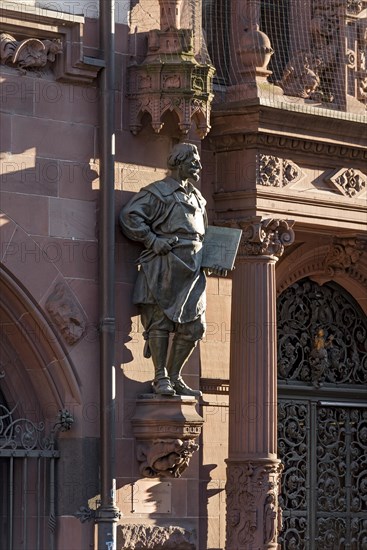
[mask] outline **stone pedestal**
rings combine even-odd
[[[137,459],[140,464],[140,470],[142,477],[180,477],[189,464],[191,456],[199,447],[194,441],[200,434],[204,419],[197,413],[196,408],[197,400],[193,397],[180,396],[168,397],[161,396],[154,394],[143,394],[137,399],[135,416],[132,418],[133,432],[137,440]]]
[[[227,463],[227,550],[277,549],[277,535],[281,522],[278,510],[278,494],[282,466],[277,458],[277,386],[276,363],[276,308],[275,263],[284,251],[284,246],[291,244],[294,239],[291,222],[257,219],[250,222],[239,223],[243,231],[243,237],[233,278],[232,307],[232,337],[231,344],[229,452]]]

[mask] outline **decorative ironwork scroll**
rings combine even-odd
[[[278,310],[278,380],[306,382],[318,388],[325,384],[365,384],[367,380],[367,322],[360,314],[356,305],[338,290],[330,285],[321,286],[309,280],[303,280],[290,287],[280,296]]]
[[[279,358],[278,369],[279,390],[278,423],[278,454],[284,465],[280,503],[283,508],[283,529],[278,541],[282,550],[330,550],[343,549],[358,550],[367,547],[367,360],[366,319],[351,298],[333,285],[320,286],[309,280],[304,280],[288,288],[280,297],[278,303],[279,336],[278,345]],[[354,393],[360,397],[354,400]]]

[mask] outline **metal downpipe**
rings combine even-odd
[[[98,550],[116,550],[116,526],[119,516],[119,511],[116,505],[115,471],[115,373],[114,362],[115,340],[115,278],[114,267],[115,235],[114,178],[115,144],[114,124],[115,119],[115,0],[100,0],[99,5],[100,38],[104,62],[104,66],[100,74],[100,137],[99,141],[100,159],[100,189],[99,272],[100,360],[100,486],[101,496],[100,505],[96,513],[96,521],[98,528]]]

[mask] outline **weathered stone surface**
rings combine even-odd
[[[126,550],[188,550],[192,550],[196,549],[196,532],[190,531],[178,526],[169,526],[165,527],[144,525],[136,525],[131,525],[118,526],[118,542],[117,547]]]

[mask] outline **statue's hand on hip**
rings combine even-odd
[[[153,251],[158,255],[165,255],[167,254],[172,250],[173,246],[177,240],[177,236],[176,238],[172,238],[156,237],[156,238],[152,246]]]

